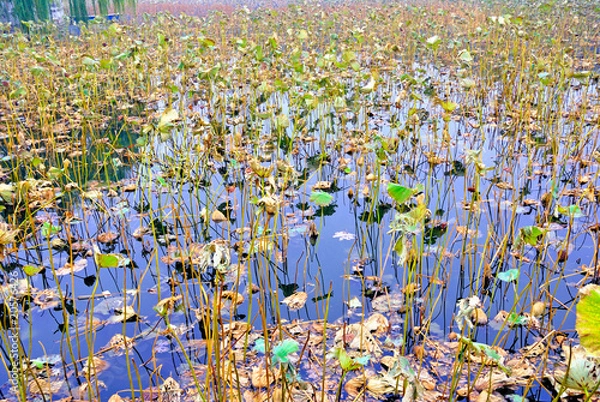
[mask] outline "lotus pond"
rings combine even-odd
[[[141,15],[135,24],[92,21],[73,37],[59,27],[30,24],[26,32],[0,26],[0,158],[1,344],[0,397],[9,401],[222,401],[535,401],[600,400],[599,224],[600,102],[600,8],[594,1],[559,2],[307,3],[210,13],[201,17],[163,13]]]

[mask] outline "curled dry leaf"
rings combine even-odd
[[[98,233],[97,240],[99,243],[108,244],[113,243],[119,236],[119,234],[114,232],[104,232],[99,234]]]
[[[132,235],[134,239],[140,241],[143,239],[144,235],[148,234],[152,231],[151,230],[149,227],[143,226],[141,226],[136,229],[135,230]]]
[[[286,304],[291,311],[295,311],[301,309],[305,304],[307,300],[307,292],[297,292],[285,298],[281,303]]]
[[[532,306],[531,315],[534,317],[538,318],[544,315],[546,311],[546,303],[540,301],[536,301]]]
[[[95,376],[109,367],[109,363],[98,357],[94,356],[89,359],[85,361],[85,365],[83,369],[83,374],[87,377],[90,375]]]
[[[409,283],[402,289],[402,293],[410,295],[412,295],[419,291],[421,289],[419,285],[415,283]]]
[[[365,328],[374,335],[378,337],[388,333],[390,326],[389,320],[381,313],[373,313],[364,323]]]
[[[159,315],[163,316],[169,313],[173,312],[178,302],[182,299],[182,295],[172,296],[167,298],[163,298],[159,303],[157,303],[154,309]]]
[[[223,334],[230,335],[234,338],[240,338],[245,335],[251,332],[252,326],[246,322],[240,321],[234,321],[223,325]]]
[[[386,394],[394,392],[394,387],[390,383],[388,378],[384,377],[372,377],[368,380],[366,388],[369,393],[374,395],[377,397],[382,397]]]
[[[391,355],[386,355],[382,357],[379,362],[386,370],[388,370],[393,367],[397,360],[397,358]]]
[[[111,324],[116,323],[121,323],[128,322],[136,320],[138,316],[135,311],[133,306],[124,306],[121,308],[114,308],[115,315],[109,317],[106,322]]]
[[[470,317],[472,323],[477,326],[483,326],[487,324],[488,323],[488,319],[487,315],[483,309],[479,307],[477,307],[471,312]]]
[[[244,296],[238,292],[226,290],[221,293],[221,299],[224,300],[228,301],[233,305],[237,305],[235,306],[242,304],[245,300]]]
[[[126,350],[132,348],[134,344],[134,339],[123,335],[119,333],[114,335],[109,341],[105,348],[111,350],[114,355],[119,356],[124,354]]]
[[[211,220],[216,223],[220,223],[228,221],[226,217],[222,212],[218,210],[214,210],[211,215]]]
[[[377,297],[372,300],[372,306],[374,310],[382,313],[395,312],[402,312],[405,310],[404,297],[403,293],[392,293],[383,295]]]
[[[364,393],[366,387],[367,381],[366,376],[362,375],[349,379],[344,386],[344,389],[350,397],[355,398]]]
[[[161,386],[161,392],[164,394],[158,399],[162,402],[167,402],[179,400],[178,398],[182,395],[183,391],[180,386],[178,382],[171,377],[168,377]]]
[[[318,181],[313,185],[312,190],[326,190],[331,188],[331,182],[327,181]]]
[[[63,384],[63,381],[51,381],[47,379],[41,378],[37,378],[31,380],[28,385],[28,389],[30,394],[35,395],[43,395],[47,397],[58,392]]]

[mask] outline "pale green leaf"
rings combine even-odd
[[[511,282],[517,280],[519,276],[519,270],[517,269],[510,269],[510,270],[498,273],[497,276],[498,279],[505,282]]]
[[[332,195],[322,191],[313,191],[310,196],[310,201],[321,207],[330,205],[333,201],[333,197]]]
[[[580,290],[580,299],[576,307],[576,329],[579,335],[581,344],[590,355],[600,356],[600,285],[589,284]]]

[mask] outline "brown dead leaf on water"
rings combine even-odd
[[[308,296],[306,292],[299,291],[285,298],[281,303],[287,305],[289,310],[294,311],[301,309],[305,305]]]
[[[94,356],[85,361],[85,365],[82,371],[85,377],[92,376],[96,376],[103,371],[109,368],[109,363],[98,357]]]
[[[364,393],[366,389],[367,379],[365,375],[361,375],[350,379],[345,383],[344,388],[346,392],[350,397],[355,398]]]
[[[159,398],[159,402],[177,402],[181,401],[181,397],[183,393],[183,391],[179,383],[171,377],[168,377],[163,383],[160,388],[161,392]]]
[[[59,388],[57,388],[55,384],[48,380],[43,378],[38,378],[30,381],[28,385],[28,391],[33,395],[42,395],[49,396],[57,392]]]
[[[359,323],[356,323],[343,327],[337,331],[334,340],[334,344],[347,344],[348,348],[360,351],[366,351],[377,355],[381,354],[381,348],[378,341],[365,326]]]
[[[223,335],[229,335],[234,338],[238,339],[247,334],[251,332],[252,326],[246,322],[240,321],[232,321],[234,322],[227,323],[223,325]]]
[[[107,319],[106,322],[110,324],[119,323],[129,322],[135,320],[138,316],[135,311],[133,306],[128,306],[126,305],[119,309],[115,308],[115,314]]]
[[[275,368],[266,368],[263,366],[259,366],[252,369],[251,380],[252,386],[256,388],[266,388],[278,379],[280,375],[279,369]]]
[[[235,291],[226,290],[221,292],[221,300],[223,301],[227,301],[233,306],[237,306],[241,304],[245,301],[245,299],[243,295]]]
[[[126,350],[131,349],[134,345],[134,339],[120,334],[115,334],[109,341],[107,345],[103,348],[111,351],[115,356],[120,356],[124,354]]]
[[[374,313],[364,322],[364,326],[369,332],[378,337],[384,335],[389,332],[390,326],[389,320],[381,313]]]
[[[110,244],[116,241],[119,236],[119,234],[114,232],[105,232],[98,234],[97,239],[97,241],[100,243],[106,244]]]
[[[402,293],[397,292],[395,293],[385,294],[377,297],[372,300],[371,304],[374,310],[378,312],[384,313],[395,312],[401,312],[405,311],[404,296]]]
[[[211,220],[216,223],[218,223],[227,222],[228,220],[226,216],[220,211],[218,210],[214,210],[211,215]]]
[[[470,319],[474,325],[480,326],[484,326],[488,323],[488,319],[487,315],[483,309],[479,307],[477,307],[472,311],[470,315]]]
[[[45,310],[57,307],[60,303],[61,300],[60,297],[55,289],[49,289],[37,290],[32,290],[32,292],[34,297],[33,301],[40,309]]]

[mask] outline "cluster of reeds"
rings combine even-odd
[[[550,401],[578,391],[593,398],[593,370],[585,372],[583,384],[561,368],[573,324],[577,287],[598,280],[599,231],[597,221],[600,105],[598,95],[598,5],[584,1],[560,3],[315,3],[211,13],[204,17],[159,13],[140,16],[140,24],[130,25],[94,20],[75,37],[51,25],[30,25],[27,34],[3,26],[0,41],[0,247],[5,275],[18,273],[19,281],[2,285],[3,366],[19,379],[4,395],[23,400],[52,400],[68,394],[80,399],[243,400],[457,400],[519,400],[527,395]],[[19,333],[18,360],[9,352],[13,333]],[[20,321],[9,319],[11,300],[18,300]]]

